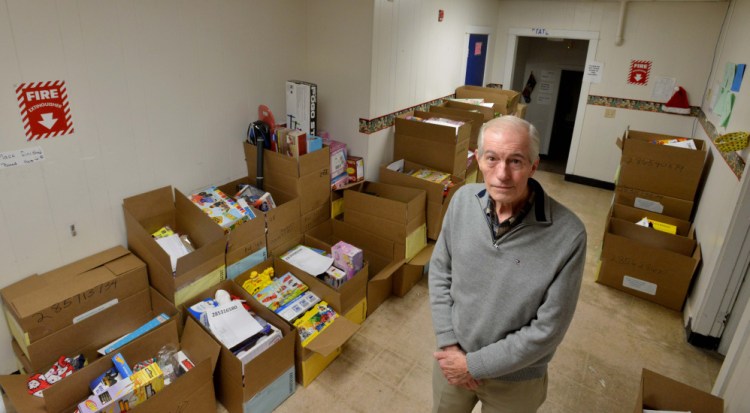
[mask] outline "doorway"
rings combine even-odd
[[[528,106],[526,119],[536,125],[542,136],[540,153],[547,155],[551,145],[553,124],[555,119],[555,111],[552,106],[557,104],[558,93],[562,71],[584,72],[587,63],[596,61],[595,57],[598,44],[599,33],[591,31],[563,30],[539,28],[513,28],[509,30],[505,66],[504,84],[510,85],[509,89],[524,90],[531,71],[535,74],[536,85],[530,96],[531,101],[536,101],[538,107],[533,109],[533,104]],[[569,144],[566,139],[562,147],[569,147],[564,167],[565,176],[574,174],[583,121],[591,80],[582,77],[576,103],[572,103],[576,108],[572,134]],[[535,46],[549,48],[556,43],[580,53],[574,63],[565,62],[563,53],[540,53],[540,48],[528,49],[530,41],[535,41]],[[530,65],[526,63],[531,59],[536,60]],[[533,113],[541,109],[541,113]],[[534,96],[538,92],[543,94]],[[551,149],[556,150],[556,146]]]
[[[540,165],[540,169],[561,174],[565,174],[575,123],[583,75],[583,71],[563,70],[561,71],[559,88],[551,131],[551,137],[547,154],[543,156]]]

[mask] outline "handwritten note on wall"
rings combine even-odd
[[[31,147],[33,148],[22,149],[14,151],[0,152],[0,169],[8,168],[30,164],[44,160],[44,154],[41,147]]]

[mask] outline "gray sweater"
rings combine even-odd
[[[535,187],[534,206],[519,224],[494,243],[491,226],[484,212],[488,199],[483,184],[471,184],[461,187],[453,197],[429,265],[429,290],[433,322],[439,348],[457,344],[466,352],[469,372],[476,379],[524,380],[542,377],[557,347],[561,342],[573,316],[577,301],[585,262],[586,234],[584,225],[571,211],[548,196],[537,182],[530,178],[529,183]]]

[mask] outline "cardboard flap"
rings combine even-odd
[[[136,412],[171,412],[194,411],[201,411],[192,409],[196,406],[190,406],[184,410],[185,398],[189,398],[196,394],[201,387],[208,383],[210,386],[212,373],[210,361],[204,360],[205,361],[194,363],[195,367],[180,377],[176,379],[174,383],[164,387],[157,395],[148,399],[136,407]]]
[[[30,291],[26,294],[17,298],[12,303],[20,317],[24,318],[30,316],[39,311],[47,308],[71,297],[82,291],[86,291],[115,278],[107,268],[99,267],[79,275],[67,274],[56,277],[54,283],[50,283],[35,291]]]
[[[393,261],[381,270],[374,276],[370,280],[370,284],[382,282],[386,282],[390,283],[392,282],[391,278],[392,274],[396,272],[407,260],[401,260]]]
[[[327,328],[310,342],[305,348],[320,354],[325,357],[329,355],[338,348],[342,346],[352,336],[356,333],[360,326],[347,319],[340,314]]]
[[[174,209],[174,200],[171,186],[166,186],[148,192],[124,199],[123,202],[123,207],[132,214],[137,221],[141,221],[153,216],[172,213]]]
[[[106,250],[50,271],[41,275],[42,277],[66,275],[73,275],[82,273],[91,269],[103,266],[119,258],[131,254],[128,250],[121,246],[116,246]]]
[[[175,278],[178,278],[195,269],[199,268],[204,264],[212,261],[212,259],[219,256],[223,257],[225,251],[226,245],[223,239],[219,239],[204,245],[192,252],[178,259],[175,274]],[[202,275],[204,275],[216,268],[219,265],[211,264]]]
[[[189,317],[185,324],[183,333],[181,339],[181,348],[196,365],[204,360],[210,360],[211,371],[213,371],[217,363],[219,355],[222,346],[216,341],[201,327],[197,323],[192,317]]]
[[[408,263],[412,265],[423,266],[427,264],[430,261],[435,245],[434,243],[430,243],[413,257]]]
[[[27,384],[28,376],[21,374],[13,375],[0,376],[0,386],[5,392],[11,404],[17,411],[27,413],[47,413],[45,405],[44,399],[30,395],[27,391]]]
[[[641,409],[645,408],[652,409],[680,411],[690,411],[694,413],[716,413],[724,411],[723,400],[718,397],[644,368],[642,372],[642,388],[639,396],[642,406],[635,406]]]

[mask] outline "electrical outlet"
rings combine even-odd
[[[614,118],[616,113],[614,108],[606,108],[604,113],[604,117],[607,118]]]

